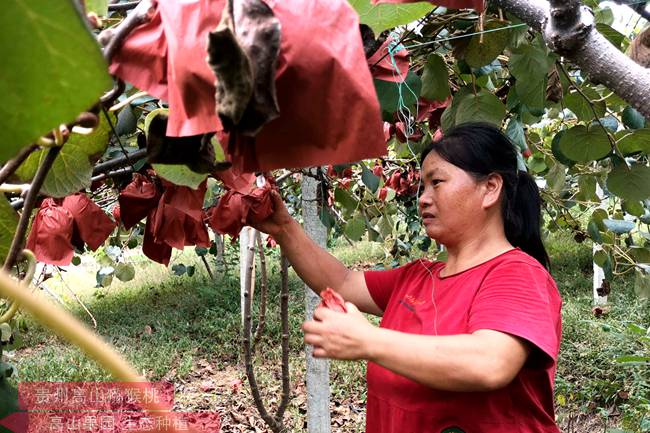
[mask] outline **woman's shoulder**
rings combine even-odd
[[[527,267],[546,274],[550,276],[548,270],[536,259],[519,248],[514,248],[496,257],[487,263],[485,263],[497,267],[508,267],[513,264],[518,263]]]
[[[430,273],[437,269],[444,264],[444,262],[434,261],[424,258],[420,258],[391,268],[383,267],[385,268],[373,269],[369,272],[389,272],[397,274],[409,274]]]

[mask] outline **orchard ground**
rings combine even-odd
[[[172,263],[195,264],[197,271],[193,276],[179,276],[137,254],[130,257],[137,270],[136,278],[128,283],[114,282],[108,288],[94,288],[96,265],[85,262],[62,273],[65,285],[57,274],[45,283],[50,291],[57,294],[75,315],[92,325],[91,319],[71,295],[70,288],[82,299],[98,322],[97,331],[120,350],[150,380],[168,380],[175,384],[176,411],[217,410],[223,413],[223,432],[267,431],[253,404],[242,364],[239,304],[238,252],[235,245],[228,247],[226,253],[227,270],[219,269],[216,282],[209,279],[201,262],[191,249],[174,255]],[[620,277],[613,282],[609,310],[599,318],[594,315],[591,304],[591,243],[579,244],[564,235],[553,234],[547,242],[553,265],[553,273],[563,298],[564,335],[556,384],[556,403],[559,423],[565,432],[650,432],[650,373],[648,367],[619,364],[615,358],[644,350],[637,334],[630,332],[628,325],[650,326],[650,302],[637,298],[633,291],[633,277]],[[23,348],[9,354],[9,361],[18,371],[12,380],[29,381],[105,381],[111,378],[77,349],[62,342],[29,318],[22,318]],[[275,249],[268,256],[270,282],[266,329],[255,354],[258,379],[267,406],[273,411],[280,399],[279,251]],[[330,365],[332,432],[364,432],[365,368],[363,363],[334,361]],[[302,337],[299,327],[304,317],[303,283],[291,272],[290,279],[290,328],[292,399],[285,418],[288,431],[305,432],[306,406],[303,372],[305,367]],[[358,268],[371,268],[385,258],[380,244],[361,242],[351,246],[342,242],[332,247],[335,254],[348,265]],[[213,256],[209,256],[213,272],[215,267]]]

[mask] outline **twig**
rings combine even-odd
[[[136,171],[131,161],[128,157],[129,155],[122,143],[120,138],[106,108],[107,107],[102,106],[102,111],[105,117],[105,118],[109,125],[113,135],[116,139],[121,150],[123,154],[127,159],[127,160],[134,172]]]
[[[12,159],[8,161],[4,164],[0,170],[0,184],[3,184],[15,171],[27,158],[31,153],[38,149],[38,147],[36,144],[32,144],[21,149],[19,153]]]
[[[126,89],[126,85],[124,81],[118,78],[115,78],[115,82],[114,87],[100,98],[101,104],[105,107],[110,107],[114,102]]]
[[[25,242],[25,237],[33,209],[42,186],[48,173],[60,151],[61,147],[56,146],[49,149],[37,171],[24,201],[23,210],[20,217],[19,222],[3,267],[4,271],[9,271],[14,264],[18,256],[22,250]]]
[[[147,152],[146,149],[139,149],[139,150],[129,153],[123,156],[118,157],[96,165],[93,170],[93,176],[103,173],[109,172],[112,168],[120,167],[126,165],[131,165],[135,163],[146,156]]]
[[[202,261],[209,275],[212,280],[215,280],[214,274],[213,274],[207,261],[205,257],[206,256],[201,256]]]
[[[260,259],[260,276],[261,280],[260,287],[260,303],[258,321],[254,336],[252,345],[253,349],[256,347],[260,339],[265,326],[266,309],[267,299],[268,277],[266,265],[266,259],[262,242],[261,233],[257,230],[256,235],[257,246]]]
[[[243,344],[245,365],[246,373],[250,386],[255,405],[262,418],[274,433],[278,433],[283,430],[282,419],[278,420],[269,414],[262,400],[253,367],[251,344],[251,295],[250,291],[252,275],[252,265],[254,258],[254,246],[256,230],[251,230],[249,243],[247,247],[245,258],[244,293],[244,309]]]
[[[119,110],[130,104],[137,99],[143,97],[148,96],[147,92],[142,91],[134,94],[116,104],[111,106],[109,109],[110,112],[118,111]]]
[[[129,167],[124,167],[126,168],[123,168],[112,171],[105,173],[99,174],[91,178],[91,181],[94,182],[102,180],[109,178],[117,177],[132,173],[133,173],[133,168]]]
[[[65,287],[79,304],[85,311],[91,319],[93,323],[93,326],[96,330],[97,326],[97,322],[93,315],[87,307],[83,302],[77,295],[69,286],[64,279],[59,267],[56,265],[57,272],[62,282]]]
[[[149,21],[155,9],[154,4],[149,0],[143,0],[135,7],[134,11],[130,14],[116,27],[105,30],[100,34],[98,38],[101,44],[104,45],[104,56],[109,63],[115,53],[119,50],[127,36],[138,26]]]
[[[290,398],[290,383],[289,360],[289,326],[288,299],[289,295],[288,282],[288,259],[283,255],[281,258],[281,277],[282,281],[281,292],[281,314],[282,336],[282,390],[281,401],[276,414],[276,420],[282,425],[283,416]]]

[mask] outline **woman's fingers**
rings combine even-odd
[[[314,346],[322,346],[324,341],[323,337],[319,335],[315,334],[305,334],[304,339],[305,343]]]

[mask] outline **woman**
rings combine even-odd
[[[553,384],[561,333],[560,296],[548,270],[549,260],[540,237],[540,195],[532,176],[517,169],[517,156],[514,146],[498,129],[485,123],[462,124],[425,150],[422,157],[422,181],[419,210],[427,235],[447,248],[447,263],[418,260],[388,271],[352,271],[311,241],[289,214],[276,193],[274,198],[277,211],[257,228],[273,235],[299,275],[316,292],[331,286],[346,299],[347,314],[320,308],[315,311],[314,320],[304,323],[305,343],[313,345],[315,357],[369,361],[366,432],[413,432],[522,433],[559,432],[554,420]],[[360,311],[383,316],[379,329],[367,321]]]

